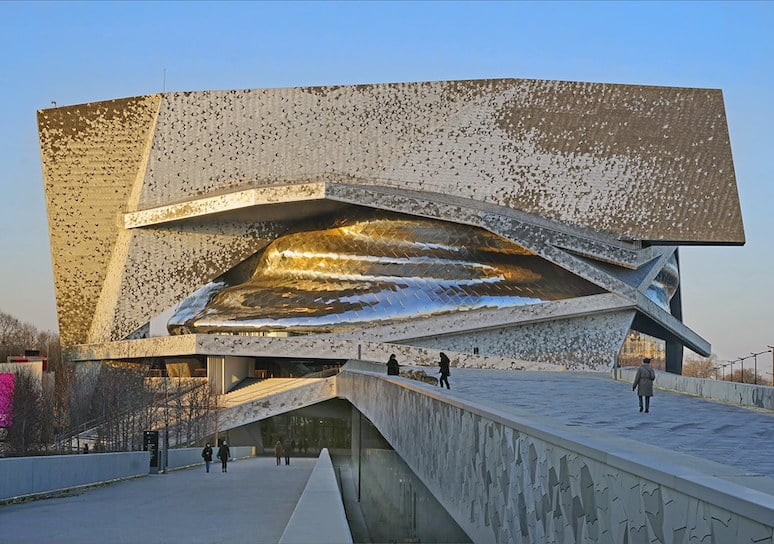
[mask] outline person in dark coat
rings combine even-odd
[[[387,375],[399,375],[399,364],[396,358],[395,354],[391,354],[389,359],[387,363]]]
[[[227,472],[227,463],[230,455],[230,451],[229,447],[224,440],[218,451],[217,456],[221,461],[222,465],[222,472]]]
[[[289,465],[290,463],[290,459],[291,447],[286,441],[283,449],[284,453],[285,465]]]
[[[206,443],[206,445],[203,449],[201,455],[204,460],[207,474],[210,472],[210,464],[212,460],[213,456],[213,451],[210,443]]]
[[[656,375],[654,369],[650,366],[651,358],[644,358],[642,364],[638,369],[633,382],[632,390],[637,389],[639,404],[639,411],[643,413],[643,397],[644,399],[644,412],[649,412],[650,399],[653,395],[653,385]]]
[[[444,382],[448,390],[450,388],[448,378],[450,374],[450,360],[445,353],[441,352],[440,355],[439,368],[440,368],[439,372],[441,376],[439,382],[439,386],[443,388]]]

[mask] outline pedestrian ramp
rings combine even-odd
[[[272,378],[241,387],[218,398],[218,408],[219,428],[223,431],[237,427],[336,398],[336,375],[325,378]]]

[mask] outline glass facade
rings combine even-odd
[[[661,370],[665,370],[666,348],[666,343],[662,340],[631,329],[626,337],[618,359],[618,366],[638,366],[642,363],[642,359],[646,357],[652,358],[651,365],[655,368]]]

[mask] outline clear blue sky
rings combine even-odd
[[[761,351],[774,342],[772,280],[774,253],[774,185],[771,180],[774,72],[774,3],[758,2],[565,2],[367,2],[217,3],[179,2],[0,2],[0,248],[0,310],[41,328],[55,330],[57,325],[35,113],[55,100],[59,106],[166,91],[225,89],[507,77],[676,86],[720,88],[724,94],[747,238],[745,247],[705,247],[682,249],[684,322],[710,341],[721,360]]]

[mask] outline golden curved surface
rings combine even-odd
[[[206,286],[183,303],[167,325],[171,333],[267,333],[279,331],[298,334],[346,331],[350,329],[473,309],[517,306],[602,293],[602,289],[511,242],[477,227],[395,215],[341,220],[334,225],[295,232],[279,237],[263,250],[251,277],[243,283],[232,285],[220,280]]]

